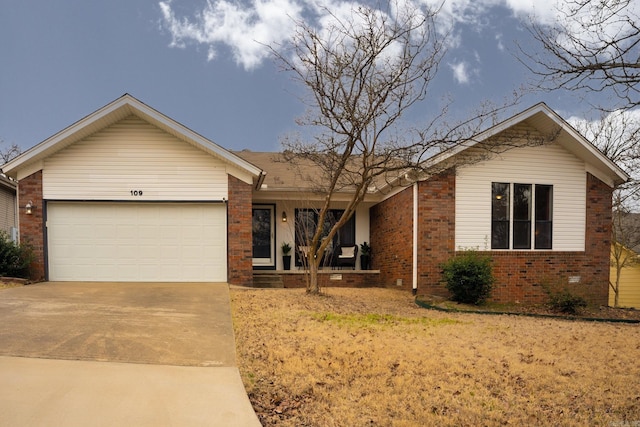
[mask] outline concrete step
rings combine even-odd
[[[283,280],[281,276],[277,274],[254,274],[253,279],[253,287],[260,288],[284,288]]]

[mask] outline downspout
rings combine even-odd
[[[417,294],[418,280],[418,212],[418,182],[414,182],[413,187],[413,254],[412,289],[412,293],[414,296]]]

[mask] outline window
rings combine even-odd
[[[533,187],[529,184],[514,184],[513,209],[513,249],[531,249],[531,202],[532,196],[531,191]]]
[[[552,215],[553,187],[550,185],[536,185],[535,188],[536,199],[535,210],[535,249],[552,249]]]
[[[296,248],[308,245],[316,231],[318,222],[318,211],[313,209],[295,209],[295,240]],[[355,215],[353,215],[342,228],[340,228],[334,237],[332,242],[327,249],[327,254],[331,255],[333,248],[339,245],[355,245]],[[324,223],[323,230],[323,236],[328,235],[329,231],[339,220],[344,212],[344,210],[331,209],[327,212]],[[300,265],[300,260],[296,259],[296,265]]]
[[[552,249],[552,213],[553,185],[539,185],[515,183],[494,183],[492,185],[492,216],[491,249],[531,249],[533,244],[534,249]]]
[[[492,249],[509,249],[510,220],[509,209],[510,204],[509,197],[509,190],[510,188],[508,183],[492,183],[492,234],[491,245]]]

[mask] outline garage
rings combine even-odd
[[[30,275],[33,281],[225,282],[241,285],[251,284],[253,276],[252,256],[252,190],[262,188],[265,171],[141,102],[130,95],[126,94],[48,138],[4,165],[1,171],[18,182],[19,239],[34,249]]]
[[[158,281],[185,282],[223,282],[227,280],[226,252],[226,205],[222,203],[146,203],[124,202],[48,202],[46,219],[49,280],[56,281],[127,281],[150,282]]]

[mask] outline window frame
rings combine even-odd
[[[541,184],[535,184],[535,195],[536,195],[534,208],[535,212],[534,231],[534,249],[539,250],[551,250],[553,246],[553,209],[554,205],[553,200],[554,196],[553,185]],[[542,200],[546,201],[546,211],[543,215],[548,219],[539,219],[543,206],[538,202],[542,203]],[[545,198],[539,197],[539,192],[545,189],[548,194]],[[548,234],[548,238],[544,236],[543,233]],[[544,226],[547,230],[541,230]]]
[[[295,208],[294,219],[294,224],[295,234],[294,238],[296,247],[296,257],[295,262],[296,266],[303,265],[303,261],[298,253],[298,247],[303,246],[309,245],[304,239],[303,232],[308,227],[299,227],[299,219],[303,215],[310,229],[307,236],[311,238],[315,232],[318,224],[319,210],[312,208]],[[333,242],[329,246],[325,255],[331,257],[334,248],[340,245],[356,245],[356,214],[354,213],[344,226],[340,228],[333,238]],[[337,222],[344,213],[345,209],[328,209],[325,221],[325,227],[323,231],[326,236],[328,232],[327,226],[332,227],[332,223]]]
[[[511,184],[513,189],[512,206],[512,226],[511,247],[515,250],[530,250],[532,239],[532,205],[535,204],[532,184],[516,183]]]
[[[553,250],[553,245],[554,185],[546,184],[493,181],[491,189],[491,250],[516,250],[521,251],[540,250]],[[506,202],[506,219],[497,212],[497,206],[503,210]],[[538,218],[543,215],[543,219]]]
[[[492,182],[492,189],[491,218],[491,249],[510,249],[511,222],[510,205],[510,184],[501,182]]]

